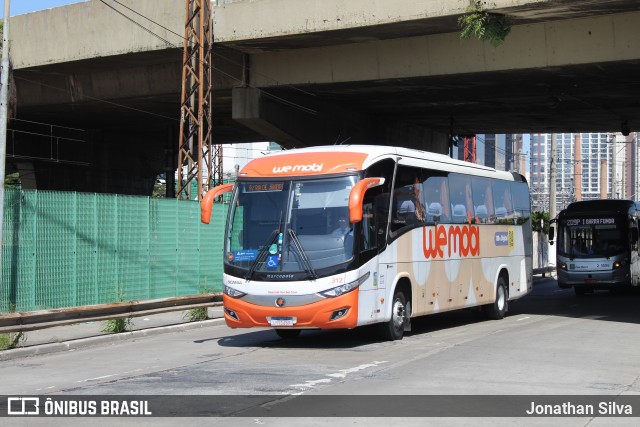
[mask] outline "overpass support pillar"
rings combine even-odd
[[[232,93],[232,118],[263,136],[268,141],[274,141],[286,148],[339,144],[363,144],[399,146],[446,154],[448,150],[447,135],[398,120],[390,120],[384,117],[378,117],[334,104],[329,104],[317,101],[310,96],[278,90],[251,88],[233,88]]]

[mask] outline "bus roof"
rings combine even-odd
[[[569,204],[566,209],[560,212],[560,214],[569,214],[592,213],[607,211],[605,212],[617,212],[624,213],[628,212],[630,208],[634,208],[636,210],[640,210],[640,202],[621,199],[599,199],[597,200],[579,201]]]
[[[375,162],[387,158],[400,159],[398,163],[403,164],[453,172],[468,173],[475,175],[491,177],[508,180],[525,181],[521,175],[496,170],[488,167],[450,158],[446,155],[418,150],[398,147],[371,145],[332,145],[326,146],[310,147],[276,152],[249,162],[239,173],[239,177],[251,177],[268,178],[333,174],[347,173],[364,170]]]

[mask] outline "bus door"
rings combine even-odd
[[[365,267],[371,276],[363,283],[360,289],[360,307],[364,309],[360,314],[360,319],[365,322],[380,319],[384,314],[384,300],[389,280],[385,265],[381,265],[381,258],[384,258],[384,251],[386,247],[389,218],[390,191],[395,162],[391,159],[385,159],[371,166],[366,172],[364,177],[385,177],[384,185],[369,189],[365,194],[363,200],[363,216],[360,226],[358,264],[360,268]],[[366,274],[363,268],[362,274]]]

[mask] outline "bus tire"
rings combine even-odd
[[[489,319],[494,320],[503,319],[508,309],[508,296],[505,281],[503,276],[499,276],[496,289],[496,298],[494,302],[483,307],[485,314]]]
[[[387,322],[380,324],[380,331],[383,338],[390,341],[401,340],[405,329],[406,305],[406,300],[403,292],[399,290],[396,290],[393,297],[392,302],[391,319]]]
[[[296,338],[300,335],[301,331],[300,329],[275,329],[276,334],[281,338],[286,339],[292,339]]]

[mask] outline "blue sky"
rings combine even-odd
[[[83,2],[85,0],[11,0],[10,7],[10,16],[18,15],[65,5],[75,3]],[[9,0],[0,0],[0,18],[4,18],[4,2]]]

